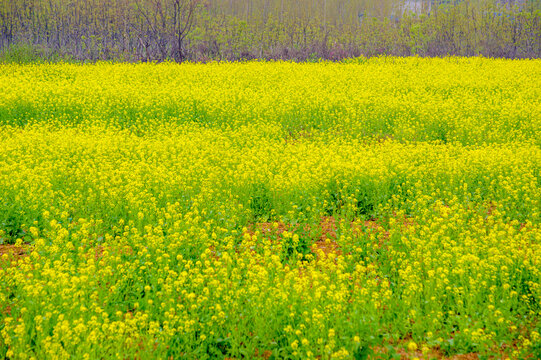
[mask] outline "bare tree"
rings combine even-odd
[[[176,59],[178,61],[184,61],[186,57],[185,40],[194,25],[195,15],[201,0],[141,0],[136,3],[137,10],[145,20],[147,27],[142,29],[140,36],[140,42],[143,43],[145,39],[150,38],[159,54],[160,59],[164,60],[169,57]],[[147,57],[149,57],[147,45]]]
[[[186,37],[190,32],[194,24],[194,18],[197,7],[200,5],[201,0],[173,0],[173,29],[176,37],[177,47],[177,59],[182,62],[185,58],[185,54],[184,41]]]

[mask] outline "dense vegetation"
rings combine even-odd
[[[371,354],[399,358],[438,358],[464,354],[520,359],[541,357],[541,106],[541,64],[540,60],[434,59],[380,57],[337,63],[298,64],[287,62],[184,64],[93,64],[0,65],[0,338],[0,358],[254,358],[295,359],[364,358]]]
[[[363,55],[436,56],[454,55],[517,58],[537,58],[541,56],[541,2],[533,0],[508,1],[498,0],[431,1],[371,0],[354,1],[332,0],[232,0],[226,1],[206,0],[10,0],[0,2],[0,56],[4,61],[25,62],[40,60],[118,60],[122,61],[177,60],[207,61],[211,60],[270,59],[314,60],[319,58],[335,60]]]

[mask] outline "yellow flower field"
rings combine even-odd
[[[184,64],[96,64],[0,65],[0,358],[19,359],[246,358],[279,359],[449,358],[461,354],[490,358],[533,359],[541,357],[541,64],[539,60],[510,61],[478,58],[406,59],[384,57],[336,63],[299,64],[283,62]]]

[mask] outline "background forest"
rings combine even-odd
[[[0,0],[0,59],[9,62],[18,62],[66,60],[81,61],[109,60],[126,61],[191,61],[269,59],[308,61],[321,59],[338,60],[350,57],[384,55],[407,56],[444,56],[448,55],[517,58],[538,58],[541,54],[541,2],[533,0],[511,1],[479,0],[454,1],[392,0],[90,0]]]

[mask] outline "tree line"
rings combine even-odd
[[[384,55],[411,56],[481,55],[491,57],[520,58],[537,58],[541,56],[541,2],[533,0],[511,1],[491,0],[206,0],[0,0],[0,52],[8,59],[21,60],[28,59],[96,61],[100,60],[139,61],[190,61],[268,59],[282,59],[302,61],[322,59],[338,60],[350,57]]]

